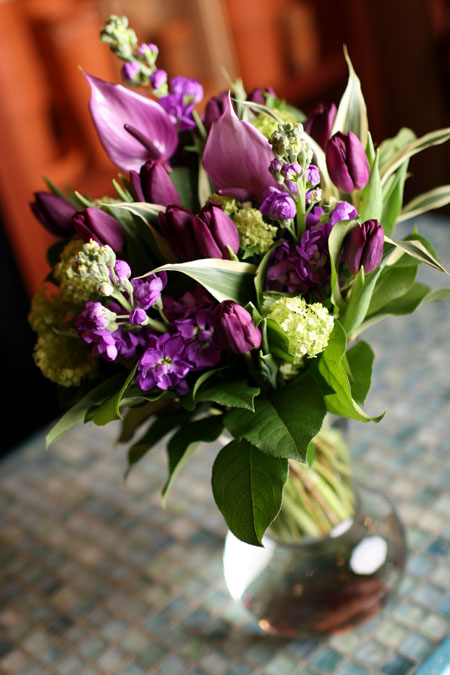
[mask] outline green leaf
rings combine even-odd
[[[280,388],[273,393],[270,399],[256,398],[254,414],[247,410],[234,409],[225,415],[225,425],[235,439],[239,440],[244,438],[265,453],[275,457],[288,458],[304,461],[310,441],[320,430],[326,411],[321,390],[314,377],[310,373],[306,372],[297,377],[284,387]]]
[[[169,176],[177,191],[182,205],[193,213],[197,212],[199,204],[196,193],[196,182],[194,172],[189,167],[179,166],[172,169]]]
[[[341,322],[346,332],[350,335],[365,319],[374,289],[381,271],[380,267],[366,276],[362,267],[359,271],[353,286],[349,302],[345,311],[342,317]]]
[[[213,415],[183,425],[170,439],[167,447],[169,471],[169,477],[163,489],[162,496],[162,501],[164,505],[170,487],[182,468],[193,453],[200,442],[205,442],[209,443],[215,441],[220,435],[223,429],[223,415]]]
[[[51,444],[63,436],[71,427],[84,420],[87,412],[94,405],[100,405],[114,392],[123,384],[123,373],[119,373],[100,384],[85,395],[82,399],[66,412],[50,430],[46,437],[46,449]]]
[[[163,265],[151,271],[155,273],[165,270],[166,271],[180,272],[190,277],[199,283],[220,302],[230,299],[244,305],[254,297],[253,281],[256,268],[252,264],[221,259],[207,258],[189,262]]]
[[[264,320],[267,332],[267,339],[269,347],[268,351],[274,356],[287,362],[293,362],[293,357],[289,352],[289,341],[286,334],[282,329],[278,322],[269,318]]]
[[[380,169],[382,184],[385,184],[390,175],[403,164],[404,160],[432,146],[441,144],[450,139],[450,128],[444,128],[429,133],[408,143],[394,154]]]
[[[377,312],[385,305],[390,303],[393,300],[404,295],[411,287],[414,282],[417,272],[417,265],[411,265],[406,267],[387,267],[381,272],[370,302],[367,313],[368,316]]]
[[[397,171],[385,185],[383,203],[383,207],[380,222],[387,236],[392,236],[394,232],[396,223],[403,204],[404,187],[407,176],[407,172],[409,159],[406,159]]]
[[[383,167],[398,151],[416,138],[415,134],[410,128],[402,127],[396,135],[395,137],[389,138],[382,141],[379,146],[380,158],[380,167]]]
[[[273,251],[278,247],[279,243],[276,243],[262,258],[254,274],[254,284],[256,292],[257,309],[264,314],[264,308],[266,292],[265,293],[266,277],[266,268]]]
[[[362,191],[361,198],[361,202],[358,210],[360,218],[363,221],[370,219],[380,220],[382,214],[383,204],[383,199],[381,182],[379,170],[379,154],[377,150],[375,157],[370,173],[369,181]]]
[[[334,394],[325,394],[324,398],[328,411],[337,415],[366,422],[371,421],[377,422],[381,420],[385,413],[375,418],[373,418],[367,415],[353,398],[349,379],[344,366],[344,361],[347,339],[344,329],[338,321],[336,322],[328,344],[321,356],[319,363],[319,372],[322,376],[327,384],[334,390]]]
[[[212,187],[208,176],[206,172],[200,159],[199,158],[198,181],[198,199],[200,207],[204,206],[208,200],[212,192]]]
[[[219,453],[214,463],[212,473],[212,488],[215,501],[232,533],[242,541],[252,545],[262,546],[262,538],[267,528],[277,516],[281,507],[283,487],[288,477],[288,463],[286,459],[275,458],[262,453],[248,442],[235,440],[226,445]]]
[[[103,426],[114,420],[122,418],[120,411],[120,403],[127,388],[129,383],[133,380],[137,368],[138,362],[130,372],[123,383],[119,391],[114,394],[101,404],[90,417],[90,420],[94,422],[97,426]]]
[[[123,202],[133,202],[134,200],[132,195],[115,179],[113,179],[112,183],[118,195]]]
[[[338,273],[339,265],[343,243],[346,236],[358,223],[357,219],[336,222],[332,229],[328,241],[328,246],[330,255],[331,273],[330,283],[331,289],[331,300],[333,304],[343,312],[346,307],[339,285],[339,277]]]
[[[260,394],[260,387],[251,387],[245,377],[230,377],[220,378],[216,377],[212,381],[209,379],[202,385],[197,390],[194,396],[195,401],[200,402],[211,401],[228,407],[239,408],[243,408],[254,411],[254,398]]]
[[[128,467],[126,473],[127,477],[132,467],[152,448],[169,433],[189,419],[190,414],[183,411],[178,411],[168,415],[164,415],[153,420],[143,436],[128,449]]]
[[[433,189],[425,193],[418,195],[404,206],[399,217],[397,218],[397,222],[401,222],[408,219],[415,217],[420,214],[436,209],[440,208],[450,203],[450,185],[444,185]]]
[[[332,131],[332,135],[338,131],[346,133],[350,131],[358,136],[364,149],[366,148],[368,137],[368,129],[367,108],[362,93],[360,81],[354,70],[346,48],[344,45],[344,54],[348,67],[349,73],[348,84],[339,104],[336,117]]]
[[[374,359],[374,353],[369,344],[364,341],[359,341],[351,348],[346,353],[347,360],[350,370],[350,382],[353,399],[360,405],[363,405],[370,389],[372,372]]]
[[[411,240],[404,240],[397,242],[385,235],[385,242],[391,244],[409,254],[409,255],[448,275],[449,274],[436,258],[429,252],[424,244],[419,239]]]
[[[167,405],[168,401],[165,398],[162,402],[161,400],[150,402],[145,402],[145,403],[129,409],[124,416],[121,427],[120,433],[118,439],[118,443],[126,443],[130,441],[139,427],[151,418],[153,414],[159,412]]]

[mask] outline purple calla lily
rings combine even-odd
[[[266,138],[252,125],[248,122],[240,120],[235,113],[229,99],[223,113],[212,125],[206,144],[203,156],[203,165],[217,192],[241,199],[243,194],[259,206],[266,196],[270,187],[278,187],[268,169],[270,163],[273,159],[273,153],[270,145]]]
[[[105,151],[113,162],[120,168],[127,171],[133,170],[138,171],[145,162],[150,159],[166,160],[172,156],[178,146],[178,135],[175,127],[166,111],[155,102],[121,85],[115,85],[85,73],[84,74],[91,88],[91,96],[89,107],[94,124]]]

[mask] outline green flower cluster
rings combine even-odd
[[[273,133],[277,131],[280,122],[268,115],[263,113],[262,112],[249,121],[268,139],[271,137]],[[297,120],[294,114],[289,111],[277,109],[276,112],[277,116],[284,122],[288,122],[295,124]]]
[[[259,210],[252,208],[240,208],[232,217],[239,231],[241,248],[249,255],[257,254],[263,255],[272,247],[277,231],[277,227],[264,221],[262,214]]]
[[[288,338],[289,352],[294,357],[293,366],[302,364],[304,357],[315,357],[326,348],[335,321],[323,304],[319,303],[307,304],[303,298],[298,297],[284,297],[277,300],[270,307],[268,318],[275,320],[280,326]]]
[[[54,275],[59,285],[63,298],[73,304],[82,306],[85,302],[94,300],[98,298],[98,284],[86,277],[83,277],[74,270],[74,263],[84,244],[81,239],[73,239],[64,248],[60,257],[60,262],[54,267]]]

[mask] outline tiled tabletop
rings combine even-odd
[[[118,429],[115,425],[100,429],[90,425],[77,427],[45,453],[43,432],[36,435],[0,463],[0,674],[59,673],[63,675],[117,674],[211,675],[286,675],[290,673],[352,675],[375,673],[399,675],[415,672],[449,633],[450,600],[449,449],[449,381],[448,362],[450,325],[448,305],[430,303],[410,317],[382,322],[365,335],[376,351],[375,385],[367,408],[375,414],[387,407],[388,413],[380,425],[351,424],[351,441],[357,477],[390,493],[407,528],[410,556],[398,597],[367,625],[321,642],[285,639],[264,635],[247,614],[230,599],[223,581],[221,559],[225,527],[210,494],[209,475],[216,448],[200,447],[173,486],[166,511],[159,507],[159,495],[167,475],[163,446],[155,448],[123,481],[127,449],[114,445]],[[421,231],[436,241],[443,263],[450,260],[450,223],[440,218],[419,220]],[[430,270],[420,275],[436,285],[446,281]]]

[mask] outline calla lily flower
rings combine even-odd
[[[121,85],[112,84],[84,72],[91,89],[91,96],[89,107],[94,124],[105,151],[113,162],[121,169],[139,171],[140,167],[149,159],[155,159],[163,162],[172,156],[178,146],[178,135],[175,127],[166,111],[157,103]]]
[[[212,124],[203,154],[203,165],[217,193],[236,197],[250,199],[259,206],[267,195],[270,187],[278,187],[268,169],[270,163],[274,157],[270,144],[264,136],[250,123],[239,119],[234,111],[229,98],[222,116]]]

